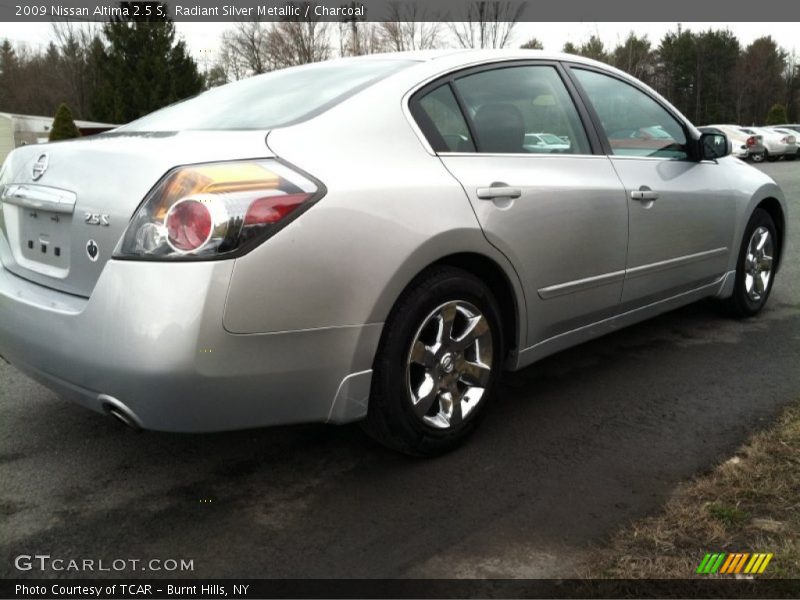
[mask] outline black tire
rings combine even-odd
[[[763,153],[758,153],[750,155],[751,160],[755,163],[760,163],[764,161],[765,159],[765,152],[761,152]]]
[[[773,219],[767,211],[757,208],[753,213],[745,229],[737,261],[733,295],[724,301],[725,307],[730,315],[739,318],[752,317],[762,310],[768,299],[775,279],[775,269],[780,251],[781,241],[778,237]],[[773,242],[772,266],[771,275],[764,291],[756,301],[749,296],[747,289],[746,258],[750,241],[755,231],[761,227],[766,228]]]
[[[502,366],[504,344],[498,304],[488,287],[479,279],[467,271],[447,266],[438,266],[425,271],[410,285],[397,302],[387,320],[374,365],[372,386],[367,417],[362,423],[364,430],[375,440],[395,450],[414,456],[435,456],[454,449],[476,428],[489,402],[494,382]],[[408,367],[411,347],[439,307],[452,302],[459,302],[477,309],[484,318],[491,336],[491,368],[487,384],[482,386],[483,392],[473,409],[458,424],[445,429],[439,429],[425,422],[426,416],[419,416],[415,413],[410,386],[412,367]],[[430,358],[436,365],[432,370],[443,368],[439,358]],[[435,406],[440,406],[437,394],[430,409],[435,412]],[[452,373],[440,377],[456,377]]]

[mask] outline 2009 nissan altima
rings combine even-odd
[[[786,237],[786,207],[782,191],[769,177],[730,156],[730,142],[722,135],[702,134],[664,99],[632,77],[602,64],[573,56],[529,51],[441,51],[337,60],[278,71],[214,89],[97,137],[14,150],[0,174],[0,355],[66,398],[146,429],[195,432],[303,422],[362,422],[374,437],[403,452],[428,456],[452,448],[471,432],[489,407],[492,387],[502,369],[517,370],[561,349],[705,297],[717,297],[735,316],[755,316],[768,301]],[[532,149],[531,134],[554,136],[560,143]]]

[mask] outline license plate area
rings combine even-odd
[[[72,215],[31,208],[17,207],[20,214],[19,225],[19,250],[24,259],[47,266],[66,270],[69,266],[69,245]]]

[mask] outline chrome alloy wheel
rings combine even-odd
[[[473,305],[464,301],[451,301],[439,306],[426,317],[413,339],[406,363],[406,380],[413,408],[416,414],[425,424],[440,429],[449,429],[457,426],[473,412],[483,397],[490,379],[493,358],[492,333],[486,317]]]
[[[774,247],[771,235],[766,227],[760,226],[753,233],[749,242],[747,252],[744,258],[745,290],[750,300],[756,302],[760,301],[768,288],[772,272]]]

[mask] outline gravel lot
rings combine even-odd
[[[800,396],[800,162],[760,165],[782,185],[791,204],[789,249],[766,311],[757,320],[733,321],[718,315],[708,303],[699,303],[554,356],[504,379],[488,417],[466,448],[433,461],[412,460],[386,451],[364,438],[356,427],[300,426],[221,434],[189,435],[132,432],[109,419],[61,401],[5,363],[0,364],[0,576],[42,576],[37,572],[20,573],[13,568],[13,556],[39,553],[67,559],[194,559],[194,572],[174,575],[205,577],[548,577],[573,575],[584,553],[620,526],[657,509],[678,482],[725,459],[753,430],[764,426],[784,405]],[[115,575],[158,576],[164,572],[124,571]],[[44,576],[81,576],[47,571]]]

